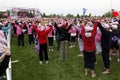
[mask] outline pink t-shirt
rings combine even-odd
[[[82,29],[82,27],[78,26],[77,29],[78,33],[78,37],[79,39]]]
[[[53,34],[55,31],[54,26],[53,29],[49,32],[48,37],[53,37],[54,35]]]
[[[28,34],[32,34],[33,27],[31,26],[29,27],[28,28]]]
[[[16,31],[17,35],[23,34],[22,33],[22,28],[19,27],[21,26],[15,25],[16,29]]]
[[[96,36],[95,35],[95,40],[96,42],[100,42],[101,40],[101,35],[102,35],[100,30],[98,30]]]
[[[73,25],[71,28],[71,36],[76,36],[76,29]]]

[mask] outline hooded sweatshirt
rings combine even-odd
[[[39,44],[46,44],[47,43],[47,39],[48,33],[52,30],[53,26],[49,26],[49,28],[44,30],[41,30],[36,27],[38,26],[33,25],[33,28],[38,35],[38,38]]]
[[[97,50],[96,49],[95,41],[95,37],[97,29],[97,27],[98,23],[96,21],[93,26],[93,29],[91,33],[92,33],[92,36],[90,37],[86,37],[85,34],[85,27],[82,27],[82,32],[81,33],[83,41],[84,51],[89,51],[87,52],[91,51],[89,52]]]

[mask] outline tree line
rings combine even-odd
[[[61,17],[74,18],[87,17],[96,16],[91,14],[91,13],[88,15],[80,15],[79,13],[76,15],[75,15],[68,13],[67,15],[59,14],[51,14],[47,15],[46,13],[41,13],[41,17],[53,18],[58,17],[58,18]],[[5,12],[0,11],[0,18],[6,18],[10,15],[10,11],[8,10]],[[112,13],[109,11],[105,13],[101,16],[104,17],[112,17]],[[7,16],[2,15],[5,13],[7,13]],[[28,14],[31,16],[32,16],[32,13]]]

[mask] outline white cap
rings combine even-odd
[[[18,24],[21,25],[21,23]]]
[[[31,23],[28,24],[31,25]]]
[[[119,24],[118,21],[116,21],[111,24],[115,25],[118,25]]]
[[[116,25],[112,25],[112,29],[117,29],[119,27]]]
[[[49,25],[52,25],[52,22],[49,22]]]
[[[38,25],[39,26],[41,26],[40,22]]]
[[[85,26],[85,31],[92,31],[93,29],[93,27],[87,26]]]
[[[3,25],[1,22],[0,25]]]

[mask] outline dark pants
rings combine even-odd
[[[47,44],[48,43],[44,44],[40,44],[40,48],[39,55],[40,61],[43,61],[43,54],[45,58],[45,61],[49,60],[48,57]]]
[[[91,68],[89,69],[94,70],[95,56],[96,58],[95,53],[95,51],[91,52],[83,51],[84,55],[84,68]]]
[[[102,48],[102,56],[105,68],[109,68],[110,65],[109,54],[110,49],[108,48]]]
[[[33,34],[29,34],[28,37],[29,44],[34,43]]]
[[[58,52],[60,48],[60,42],[56,37],[57,47]]]
[[[24,34],[20,34],[19,36],[18,34],[18,46],[22,45],[21,44],[21,42],[23,47],[24,45]]]
[[[53,40],[54,42],[53,38],[54,37],[48,37],[49,46],[53,46]]]
[[[8,66],[9,62],[10,56],[5,56],[5,57],[1,64],[0,65],[0,77],[4,74]]]

